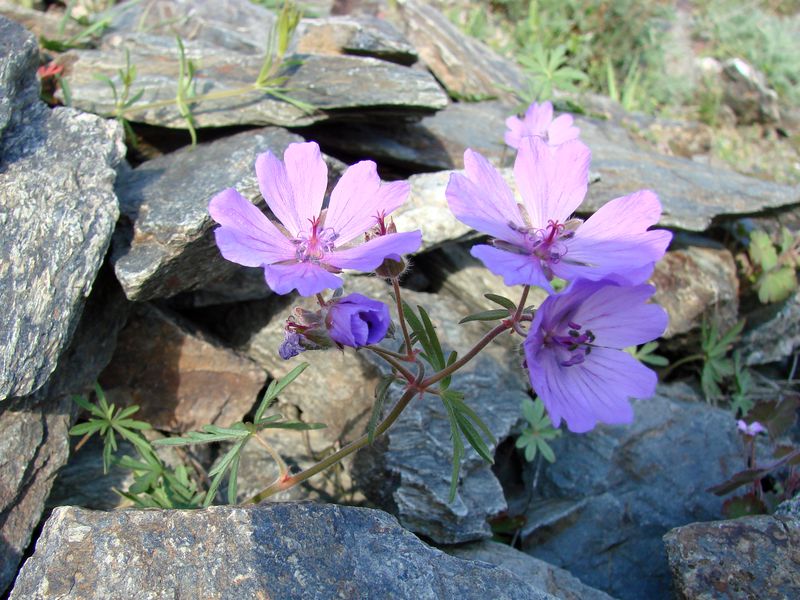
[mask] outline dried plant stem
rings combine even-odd
[[[248,500],[247,503],[257,503],[278,492],[283,491],[303,482],[340,461],[347,456],[369,444],[369,436],[365,434],[311,467],[294,475],[281,478]],[[376,427],[375,436],[381,435],[394,423],[412,399],[419,391],[415,385],[409,385],[388,416]]]

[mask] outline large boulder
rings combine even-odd
[[[629,426],[603,426],[585,435],[568,434],[552,442],[557,462],[542,468],[521,535],[524,550],[534,556],[566,569],[586,583],[622,599],[669,598],[670,577],[661,537],[670,529],[693,522],[721,518],[722,499],[705,490],[710,485],[724,481],[743,466],[743,447],[730,412],[705,404],[692,389],[683,384],[662,385],[653,399],[634,403],[635,421]]]
[[[70,507],[57,508],[45,526],[33,556],[25,563],[10,597],[15,600],[100,597],[137,599],[174,597],[223,598],[398,598],[430,599],[447,598],[479,599],[552,600],[552,596],[525,582],[504,569],[481,562],[457,559],[430,547],[400,527],[395,519],[381,511],[340,506],[290,503],[248,507],[213,507],[203,510],[97,512]]]

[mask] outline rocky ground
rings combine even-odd
[[[408,179],[412,196],[394,215],[398,230],[422,229],[424,242],[405,280],[407,302],[428,308],[446,348],[464,348],[482,334],[481,324],[457,325],[453,316],[488,309],[484,291],[517,296],[467,252],[478,234],[452,218],[443,195],[451,170],[461,168],[467,146],[484,154],[510,178],[514,152],[503,145],[504,122],[518,104],[507,91],[525,84],[518,65],[464,34],[432,4],[415,0],[310,2],[287,51],[303,60],[289,67],[283,85],[311,111],[269,95],[219,96],[192,109],[200,144],[191,148],[185,117],[174,103],[180,36],[201,94],[229,91],[251,83],[260,71],[265,33],[276,22],[275,12],[248,0],[148,0],[112,8],[99,36],[44,54],[36,40],[81,36],[80,26],[57,15],[0,0],[0,302],[0,541],[0,588],[14,598],[158,597],[593,598],[785,598],[800,595],[797,499],[771,513],[724,522],[726,499],[707,490],[745,468],[747,449],[728,404],[736,384],[715,404],[706,402],[692,362],[667,374],[654,399],[635,403],[634,425],[563,435],[551,443],[558,460],[527,463],[513,447],[524,426],[519,405],[531,395],[526,375],[511,344],[493,346],[453,381],[497,439],[494,466],[470,449],[464,456],[455,501],[448,502],[453,445],[438,397],[428,395],[413,403],[388,434],[335,469],[258,506],[217,506],[201,510],[137,510],[120,494],[134,483],[129,469],[102,470],[102,445],[94,440],[77,449],[67,430],[83,417],[70,396],[89,393],[96,380],[116,406],[138,405],[156,437],[195,430],[208,423],[226,426],[251,413],[266,384],[308,361],[301,385],[286,387],[275,406],[289,418],[325,422],[328,428],[304,432],[277,430],[270,442],[293,469],[305,468],[364,433],[382,368],[359,353],[312,353],[284,362],[276,353],[291,302],[271,294],[260,271],[224,261],[214,243],[207,202],[221,189],[233,186],[255,203],[261,201],[253,168],[256,155],[269,149],[279,157],[292,141],[315,140],[322,146],[332,185],[348,164],[371,157],[385,179]],[[800,229],[800,188],[741,173],[709,157],[715,131],[702,124],[629,114],[609,100],[586,94],[576,123],[593,156],[587,215],[611,199],[645,187],[656,190],[665,209],[660,225],[675,232],[672,245],[651,279],[671,320],[658,351],[675,363],[699,351],[702,322],[714,319],[723,330],[746,318],[738,359],[752,370],[749,396],[786,403],[789,424],[758,447],[763,455],[797,443],[795,374],[800,335],[800,293],[763,307],[743,269],[742,232],[754,226],[775,235]],[[721,67],[731,81],[729,109],[798,135],[769,92],[750,89],[733,63]],[[255,445],[242,456],[236,500],[242,503],[276,479],[278,467]],[[128,61],[137,68],[131,94],[144,90],[137,102],[163,104],[126,113],[128,125],[105,117],[121,105],[99,74],[117,82]],[[203,473],[223,457],[226,447],[165,453],[164,461]],[[347,277],[347,286],[388,302],[392,289],[376,278]],[[60,77],[45,104],[38,70],[45,55]],[[789,463],[769,481],[788,485],[794,474]]]

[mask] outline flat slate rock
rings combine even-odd
[[[585,583],[622,599],[671,599],[669,569],[661,538],[670,529],[693,522],[720,518],[723,500],[705,489],[723,481],[743,467],[743,447],[730,412],[708,405],[690,388],[683,384],[661,385],[655,398],[634,402],[635,418],[630,426],[601,426],[586,435],[563,435],[551,443],[557,462],[543,465],[522,533],[522,549],[536,557],[566,569]]]
[[[119,124],[67,108],[50,109],[38,100],[38,84],[35,73],[38,62],[38,50],[32,36],[21,33],[22,27],[0,18],[0,43],[8,46],[0,57],[1,91],[7,94],[0,110],[0,297],[4,309],[0,318],[0,399],[27,395],[42,387],[55,368],[58,357],[68,344],[109,244],[119,211],[113,188],[117,167],[125,153],[122,130]]]
[[[464,559],[487,562],[507,569],[524,581],[528,582],[562,600],[614,600],[608,594],[584,584],[567,571],[535,558],[508,545],[490,540],[441,548],[449,554]]]
[[[690,524],[673,530],[663,536],[678,597],[688,600],[707,600],[721,598],[740,600],[755,598],[800,598],[800,518],[787,516],[756,515],[732,520]]]
[[[462,169],[464,151],[468,148],[477,151],[496,165],[511,165],[516,152],[504,144],[505,119],[514,112],[513,108],[499,101],[450,103],[446,108],[415,123],[396,122],[354,124],[347,127],[346,136],[335,123],[325,123],[311,127],[305,134],[319,140],[328,149],[344,152],[352,156],[361,156],[401,169],[419,171],[434,171],[450,169]]]
[[[197,127],[214,127],[238,125],[260,125],[303,126],[332,118],[360,121],[391,116],[418,118],[442,108],[447,104],[446,95],[428,72],[368,57],[337,55],[291,55],[287,59],[301,61],[282,72],[289,78],[283,84],[293,98],[314,105],[314,111],[307,112],[286,101],[258,92],[199,102],[191,109]],[[109,37],[107,47],[94,50],[71,50],[58,60],[67,66],[65,78],[70,88],[72,106],[99,114],[113,114],[115,107],[112,88],[95,77],[102,74],[112,79],[119,90],[123,88],[117,72],[126,66],[126,49],[138,73],[130,95],[145,90],[138,103],[144,104],[167,101],[166,105],[139,111],[133,110],[126,115],[132,121],[173,128],[185,128],[186,124],[174,102],[178,67],[178,53],[174,38],[147,34],[128,34]],[[206,43],[186,42],[186,57],[198,65],[195,77],[197,95],[230,91],[252,85],[259,73],[263,57],[230,51]]]
[[[127,315],[128,304],[110,269],[104,268],[96,281],[70,345],[59,357],[58,367],[42,388],[28,396],[0,403],[0,594],[12,583],[32,535],[39,523],[56,474],[68,459],[69,447],[68,430],[74,420],[77,406],[71,400],[73,394],[86,394],[111,357],[116,341],[116,335]]]
[[[424,599],[455,598],[482,600],[486,598],[553,600],[552,596],[520,580],[505,569],[483,563],[454,558],[428,546],[399,526],[394,518],[382,512],[363,508],[291,503],[248,507],[216,507],[194,511],[139,511],[97,512],[71,507],[56,508],[45,526],[33,556],[25,563],[10,597],[15,600],[100,597],[140,599],[186,597],[209,598],[405,598]]]
[[[193,289],[223,285],[243,269],[223,259],[215,245],[211,231],[215,224],[208,213],[208,204],[211,198],[225,188],[234,187],[254,202],[261,198],[255,175],[255,159],[258,154],[269,150],[281,157],[288,144],[304,139],[279,128],[269,127],[245,132],[159,157],[121,174],[116,187],[122,212],[131,227],[120,228],[115,237],[112,258],[116,274],[129,298],[137,301],[170,296]]]
[[[365,15],[360,17],[350,16],[335,16],[313,19],[301,19],[290,47],[300,54],[349,54],[373,57],[403,65],[409,66],[417,62],[418,56],[415,48],[391,23],[385,20]]]
[[[247,0],[145,0],[137,2],[114,5],[104,13],[110,20],[110,26],[101,42],[102,47],[114,44],[114,35],[138,34],[144,32],[154,35],[167,37],[174,41],[176,34],[184,41],[203,43],[243,54],[264,55],[268,35],[276,20],[274,13],[258,3]]]

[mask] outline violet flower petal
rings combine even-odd
[[[419,249],[422,242],[422,234],[420,230],[389,234],[371,239],[363,244],[343,250],[338,249],[326,256],[325,263],[335,268],[352,269],[367,272],[374,270],[382,264],[385,258],[393,256],[412,253]]]
[[[376,225],[378,215],[387,216],[406,201],[410,188],[409,183],[402,181],[382,183],[373,161],[362,161],[349,167],[344,173],[332,192],[324,226],[335,230],[338,236],[335,242],[336,247],[346,244]]]
[[[530,219],[530,226],[539,229],[545,229],[550,221],[565,223],[585,198],[588,187],[588,176],[591,153],[588,147],[579,140],[572,140],[555,147],[549,147],[541,137],[527,137],[521,141],[514,167],[514,177]]]
[[[532,285],[541,287],[551,293],[553,289],[542,269],[540,261],[531,255],[509,252],[486,245],[474,245],[470,251],[471,255],[482,261],[491,272],[502,276],[506,285]]]
[[[271,210],[293,238],[302,231],[308,231],[311,220],[319,217],[327,185],[327,166],[321,156],[318,145],[314,142],[289,144],[284,154],[284,162],[268,151],[257,156],[255,167],[260,190]]]
[[[523,245],[525,236],[509,227],[510,222],[521,228],[525,226],[516,201],[510,188],[498,171],[480,154],[469,149],[464,152],[465,176],[458,173],[452,173],[446,189],[446,196],[450,209],[459,220],[472,228],[513,244]]]
[[[574,238],[564,241],[568,251],[554,271],[560,276],[569,279],[580,277],[599,279],[611,273],[618,273],[625,276],[628,269],[637,269],[655,262],[662,258],[673,236],[666,230],[647,230],[650,226],[657,223],[661,215],[661,206],[656,194],[649,190],[643,190],[608,202],[577,228]]]
[[[562,114],[554,119],[547,129],[548,139],[549,145],[553,146],[562,144],[570,140],[579,138],[580,134],[580,129],[573,125],[574,121],[572,115],[568,114]]]
[[[302,297],[312,296],[327,289],[335,289],[342,286],[341,278],[329,272],[320,266],[309,262],[286,264],[263,265],[267,284],[274,292],[281,295],[290,293],[295,288]]]
[[[259,209],[233,189],[229,188],[214,196],[209,204],[209,211],[213,219],[221,225],[215,232],[216,241],[222,255],[225,259],[247,266],[256,267],[262,264],[294,259],[295,247]]]

